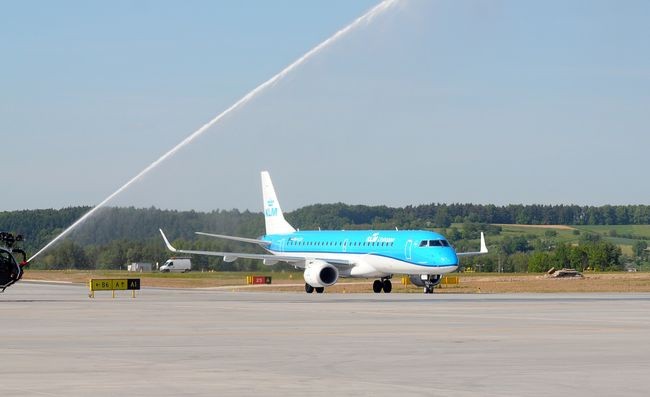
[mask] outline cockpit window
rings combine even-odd
[[[422,247],[427,247],[425,246],[434,247],[448,247],[450,246],[447,240],[442,239],[440,240],[422,240],[419,246]]]

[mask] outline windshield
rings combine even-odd
[[[442,239],[437,239],[439,240],[422,240],[419,246],[422,247],[448,247],[450,246],[448,242],[446,240]]]

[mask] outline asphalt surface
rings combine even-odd
[[[110,292],[98,292],[92,300],[83,286],[40,284],[21,282],[0,295],[0,313],[2,319],[0,387],[4,396],[218,396],[238,395],[291,396],[295,395],[454,396],[537,396],[560,395],[583,396],[648,396],[650,392],[650,294],[510,294],[480,295],[358,294],[322,294],[144,289],[134,300],[127,291],[120,291],[113,300]]]

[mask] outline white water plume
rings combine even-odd
[[[373,18],[385,11],[400,0],[384,0],[373,8],[333,35],[313,48],[281,71],[263,83],[258,86],[221,113],[186,138],[152,163],[80,218],[27,260],[30,262],[39,255],[57,242],[90,217],[97,211],[133,184],[160,164],[172,156],[182,148],[189,144],[230,113],[241,107],[267,88],[273,85],[313,56],[331,44],[362,24],[370,22]]]

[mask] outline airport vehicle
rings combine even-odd
[[[23,236],[5,232],[0,232],[0,292],[4,292],[4,290],[22,278],[23,272],[23,267],[27,265],[26,255],[24,251],[15,245],[23,240]],[[20,254],[22,259],[20,263],[16,261],[15,254]]]
[[[159,268],[160,272],[177,272],[182,273],[191,271],[191,258],[170,258]]]
[[[394,274],[409,274],[413,283],[423,288],[424,293],[433,293],[434,287],[441,282],[442,275],[455,271],[458,267],[458,257],[484,254],[488,252],[482,232],[480,251],[474,252],[457,253],[443,235],[432,231],[416,230],[314,231],[297,231],[284,219],[269,173],[265,171],[261,173],[266,234],[256,239],[197,232],[202,235],[256,244],[266,250],[269,254],[260,254],[186,250],[173,248],[161,228],[160,232],[169,250],[177,253],[220,256],[228,263],[240,258],[259,259],[269,266],[281,261],[290,263],[299,268],[304,269],[305,291],[323,293],[324,288],[335,284],[340,277],[377,278],[373,284],[373,291],[390,293],[392,289],[391,279]]]

